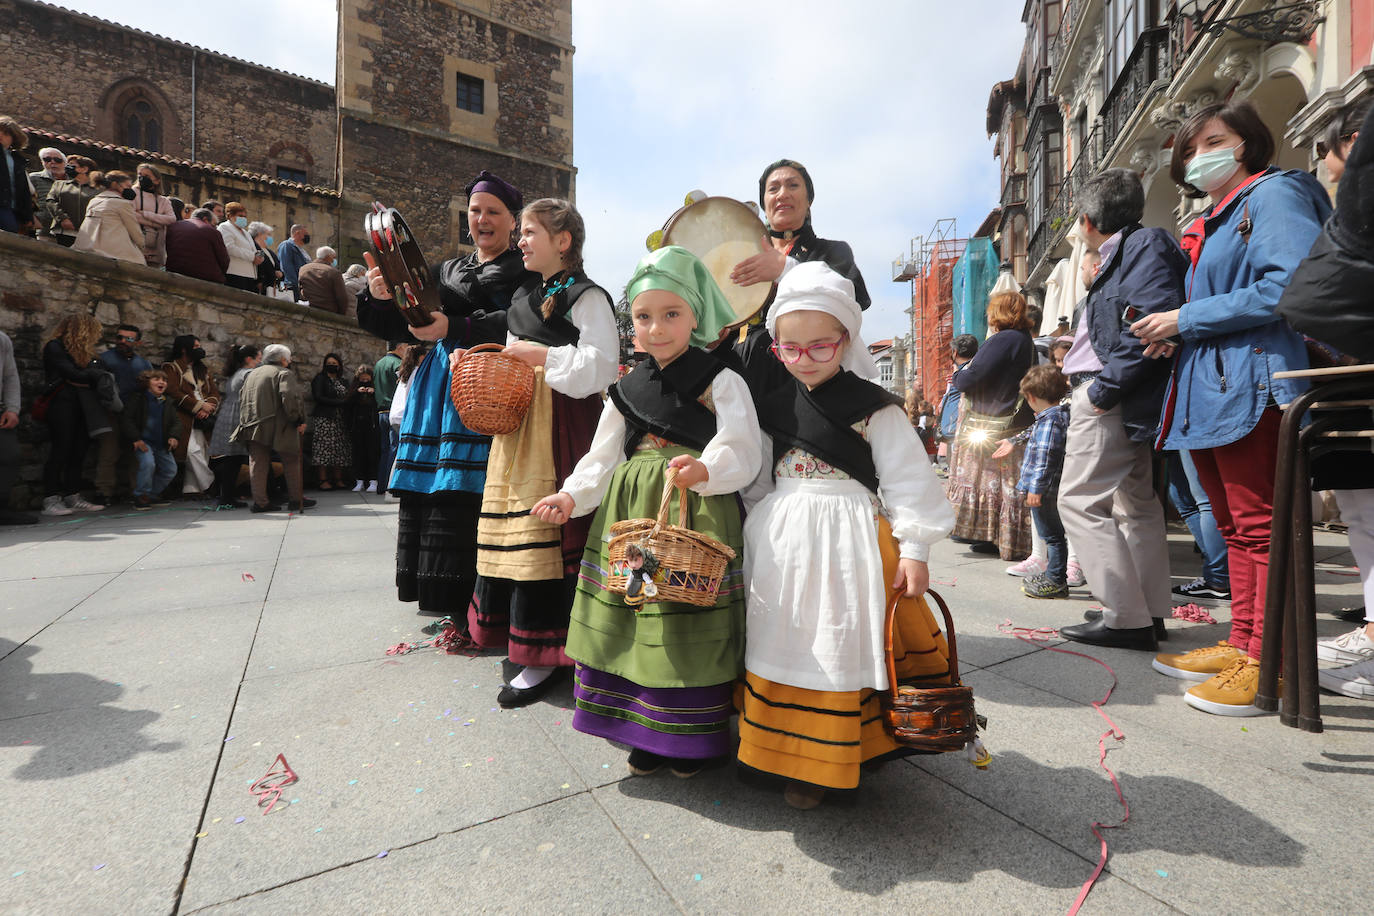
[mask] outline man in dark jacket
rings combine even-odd
[[[167,255],[166,269],[171,272],[198,278],[223,285],[230,260],[222,235],[214,226],[212,212],[202,208],[193,212],[190,219],[176,221],[167,227],[166,244]]]
[[[28,160],[18,152],[28,145],[28,134],[10,117],[0,117],[0,230],[18,232],[28,227],[32,220],[34,209],[33,191],[28,182]]]
[[[1091,285],[1075,341],[1063,363],[1072,388],[1071,414],[1060,496],[1063,522],[1089,584],[1104,608],[1098,620],[1059,628],[1065,638],[1091,644],[1155,651],[1157,632],[1171,609],[1169,567],[1163,512],[1152,485],[1152,440],[1157,429],[1172,358],[1147,359],[1144,343],[1129,330],[1133,321],[1152,313],[1180,308],[1185,299],[1184,280],[1189,261],[1165,230],[1141,227],[1145,193],[1138,176],[1128,169],[1109,169],[1086,181],[1078,197],[1081,230],[1090,247],[1099,250],[1102,263]]]

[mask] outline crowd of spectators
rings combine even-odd
[[[140,163],[134,176],[119,170],[101,171],[94,160],[48,147],[38,150],[37,170],[24,153],[29,143],[28,135],[14,119],[0,116],[0,142],[5,168],[0,170],[0,231],[29,235],[37,239],[274,298],[283,298],[342,315],[351,314],[356,298],[365,285],[363,264],[350,265],[346,274],[339,269],[336,249],[324,245],[311,252],[309,228],[292,224],[286,238],[276,242],[274,225],[253,219],[245,202],[207,200],[195,206],[165,194],[162,174],[153,163]]]

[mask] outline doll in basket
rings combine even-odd
[[[575,663],[575,729],[631,746],[628,765],[634,775],[646,775],[666,766],[682,778],[731,753],[730,713],[733,684],[742,672],[744,644],[744,588],[740,559],[742,531],[736,492],[756,476],[762,462],[756,413],[744,380],[705,350],[736,317],[706,267],[687,250],[669,245],[643,258],[626,288],[637,341],[650,357],[610,388],[591,448],[558,492],[535,505],[535,514],[557,524],[595,512],[583,560],[566,648]],[[686,527],[730,546],[738,556],[729,562],[712,607],[657,601],[639,591],[630,600],[608,589],[611,566],[607,532],[615,522],[657,516],[669,468],[677,469],[673,483],[687,495]],[[643,558],[639,570],[628,574],[643,586]],[[676,523],[677,495],[670,519]]]
[[[798,264],[783,275],[767,319],[776,354],[792,377],[793,383],[759,398],[765,460],[771,468],[743,494],[749,512],[745,530],[748,577],[746,674],[737,694],[740,722],[739,761],[746,769],[786,779],[785,799],[796,808],[814,808],[828,789],[856,789],[861,763],[904,753],[884,729],[880,693],[890,687],[884,661],[886,606],[892,590],[905,591],[893,645],[900,679],[948,675],[947,647],[932,614],[920,598],[929,584],[929,546],[947,536],[955,515],[898,398],[869,381],[878,371],[860,335],[861,313],[851,283],[821,262]]]
[[[481,647],[506,648],[510,662],[519,669],[496,696],[502,708],[518,708],[539,700],[572,664],[563,651],[576,576],[586,538],[587,524],[557,526],[530,513],[537,500],[560,485],[588,448],[601,410],[601,392],[617,377],[619,340],[611,298],[586,276],[581,262],[585,233],[582,217],[567,200],[544,198],[527,205],[522,212],[519,245],[526,268],[537,276],[519,287],[506,314],[508,331],[505,353],[529,364],[535,372],[534,392],[527,412],[516,431],[493,437],[478,527],[477,582],[468,616],[471,638]]]

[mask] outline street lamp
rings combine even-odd
[[[1325,17],[1317,16],[1322,0],[1312,0],[1273,7],[1233,17],[1206,20],[1207,13],[1222,0],[1181,0],[1178,7],[1179,16],[1192,22],[1195,32],[1199,34],[1216,33],[1228,30],[1244,37],[1272,43],[1279,42],[1305,43],[1310,39],[1317,25],[1325,21]]]

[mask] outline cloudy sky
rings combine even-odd
[[[1019,0],[880,0],[761,2],[745,0],[573,0],[577,201],[588,223],[587,268],[592,277],[617,293],[644,250],[643,238],[663,223],[690,189],[753,200],[762,166],[783,156],[804,162],[818,185],[812,220],[819,235],[850,242],[875,302],[865,322],[869,340],[903,332],[910,285],[890,282],[890,263],[940,218],[955,217],[962,235],[977,227],[998,199],[996,163],[984,131],[985,104],[992,84],[1013,74],[1023,39]],[[229,54],[333,83],[336,9],[333,0],[241,0],[224,9],[233,15],[187,17],[184,0],[68,0],[60,5]]]

